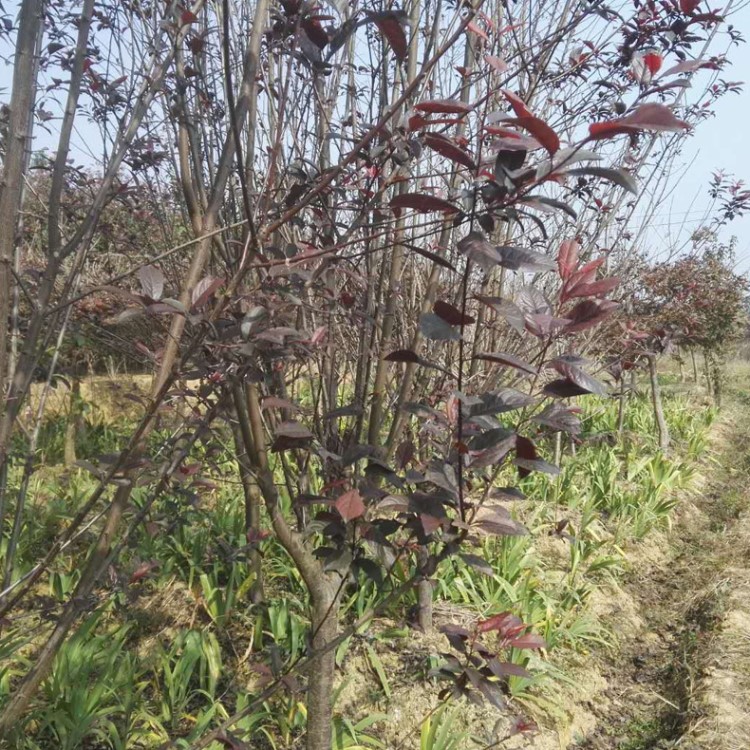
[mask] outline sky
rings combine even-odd
[[[722,72],[721,77],[726,80],[747,82],[741,94],[728,94],[719,100],[715,108],[716,116],[700,125],[685,147],[681,159],[682,167],[673,177],[670,194],[659,207],[646,235],[651,250],[655,252],[687,241],[692,231],[698,228],[711,200],[708,194],[708,185],[714,171],[722,169],[750,185],[750,145],[748,141],[748,126],[750,122],[750,3],[745,3],[729,20],[749,42],[733,48],[727,53],[732,64]],[[743,217],[736,219],[721,230],[721,238],[727,242],[733,235],[737,237],[737,270],[750,274],[750,212]]]
[[[723,170],[750,185],[750,146],[748,142],[748,124],[750,120],[750,0],[741,0],[736,11],[727,19],[748,39],[748,43],[732,47],[728,52],[731,63],[720,75],[726,80],[747,81],[747,85],[740,94],[728,94],[719,100],[715,107],[715,117],[702,123],[688,141],[676,166],[668,192],[660,204],[644,236],[645,248],[655,257],[666,254],[671,248],[687,245],[692,232],[700,226],[711,203],[708,188],[713,172]],[[734,234],[737,238],[736,254],[737,270],[750,275],[750,212],[721,229],[720,238],[727,243]],[[7,61],[10,51],[4,44],[0,50],[0,101],[7,101],[10,94],[12,67]],[[52,145],[55,141],[37,127],[36,147]],[[79,142],[91,141],[86,136],[87,124],[79,120]],[[75,157],[84,163],[91,159],[82,149]],[[89,137],[96,131],[92,128]],[[6,64],[1,61],[6,56]]]

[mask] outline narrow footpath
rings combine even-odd
[[[673,529],[666,537],[670,547],[656,564],[634,565],[632,577],[624,586],[636,606],[644,625],[634,636],[622,639],[617,656],[601,669],[607,686],[602,697],[590,705],[596,727],[570,747],[580,750],[662,750],[679,747],[684,750],[750,750],[750,390],[733,389],[713,431],[710,450],[702,462],[703,483],[678,512]]]

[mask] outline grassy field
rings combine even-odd
[[[449,620],[469,621],[512,610],[544,637],[549,648],[541,654],[517,650],[509,655],[519,671],[505,680],[509,711],[448,705],[436,710],[439,686],[432,675],[448,645],[442,635],[418,633],[413,624],[414,595],[406,597],[337,649],[336,749],[404,747],[425,750],[486,746],[509,733],[517,716],[532,717],[544,730],[539,738],[572,732],[571,708],[562,700],[591,660],[607,660],[622,636],[605,602],[639,565],[633,550],[671,529],[683,492],[697,485],[717,413],[698,389],[680,386],[667,374],[666,412],[675,447],[667,454],[658,451],[649,396],[642,392],[628,402],[622,439],[617,438],[617,403],[592,397],[585,401],[584,439],[575,452],[564,444],[561,475],[532,474],[519,485],[530,500],[513,504],[512,511],[531,533],[488,540],[474,551],[490,562],[485,571],[460,561],[447,563],[435,574],[436,624]],[[301,657],[308,648],[309,628],[305,590],[282,548],[271,539],[262,543],[264,602],[252,603],[250,593],[255,581],[244,535],[243,501],[231,456],[219,439],[196,450],[210,453],[210,471],[200,484],[176,484],[159,501],[112,568],[94,600],[85,603],[81,627],[61,651],[27,719],[3,746],[23,750],[90,748],[156,748],[169,739],[186,748],[208,728],[249,703],[267,682]],[[63,399],[45,424],[17,557],[16,579],[30,569],[79,509],[96,481],[84,468],[62,466],[65,412]],[[82,559],[94,537],[95,524],[61,555],[26,602],[26,610],[13,613],[0,632],[0,702],[5,701],[76,583]],[[255,748],[294,748],[303,735],[306,720],[301,681],[293,680],[286,690],[240,721],[235,730]],[[129,415],[104,400],[105,383],[83,391],[87,406],[77,444],[78,458],[86,462],[114,450],[127,432]],[[345,589],[344,621],[352,621],[383,598],[394,582],[378,585],[362,574]],[[154,435],[155,444],[168,438],[168,427]],[[136,488],[133,512],[141,499]]]

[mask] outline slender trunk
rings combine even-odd
[[[405,217],[399,217],[394,232],[394,245],[391,255],[391,262],[387,288],[385,295],[385,309],[382,320],[382,332],[376,352],[378,359],[372,394],[372,401],[368,429],[368,443],[378,446],[381,444],[380,435],[384,413],[384,408],[389,365],[384,359],[386,348],[390,343],[396,318],[396,309],[402,293],[400,286],[404,262],[405,250],[403,244],[404,239]],[[413,33],[410,40],[409,51],[405,82],[407,88],[417,79],[417,60],[419,52],[418,34]],[[419,25],[421,3],[417,0],[413,0],[410,7],[410,21],[412,29],[417,29]],[[406,191],[405,183],[400,190]]]
[[[694,350],[691,347],[690,352],[692,362],[693,374],[693,379],[695,384],[697,385],[699,380],[698,369]]]
[[[718,366],[714,366],[714,402],[719,410],[721,407],[721,373]]]
[[[83,426],[83,414],[81,398],[81,386],[80,379],[77,375],[73,375],[72,378],[70,396],[70,405],[66,428],[64,443],[64,463],[66,467],[71,467],[77,461],[76,446],[77,436],[79,436]]]
[[[245,531],[247,540],[257,539],[260,528],[260,510],[261,498],[258,486],[252,475],[252,467],[247,447],[252,444],[251,434],[244,432],[248,429],[249,421],[246,416],[247,410],[244,391],[238,386],[233,389],[234,405],[238,418],[232,421],[232,426],[240,477],[243,488],[245,504]],[[251,601],[256,604],[263,600],[262,559],[257,549],[253,549],[250,555],[250,565],[254,580],[250,591]]]
[[[433,629],[433,588],[431,580],[424,576],[418,583],[418,623],[423,632],[430,633]],[[419,566],[422,567],[429,561],[429,550],[424,547],[420,547],[417,556]]]
[[[624,377],[620,376],[619,382],[620,396],[618,406],[617,431],[618,436],[622,437],[624,426],[625,409],[626,405],[626,399],[629,395],[629,392],[626,392],[625,387]]]
[[[389,277],[385,294],[386,303],[382,321],[382,331],[378,347],[376,351],[377,360],[376,373],[372,393],[372,402],[368,430],[368,442],[372,445],[381,445],[380,435],[384,412],[389,364],[384,358],[391,339],[396,318],[396,307],[401,295],[400,286],[404,256],[402,241],[403,226],[399,225],[396,229],[396,245],[393,250]]]
[[[252,441],[247,447],[271,524],[278,540],[296,564],[310,595],[313,634],[312,645],[314,653],[322,650],[337,637],[338,615],[341,578],[337,575],[324,572],[320,563],[307,545],[305,537],[293,530],[281,512],[277,487],[268,460],[257,388],[251,384],[247,388],[247,414],[239,412],[239,420],[247,420],[242,433]],[[335,652],[333,649],[314,659],[308,673],[306,749],[311,750],[330,750],[332,741],[333,696],[335,661]]]
[[[15,230],[22,199],[29,132],[32,119],[30,115],[34,108],[36,88],[36,67],[35,56],[39,39],[43,32],[43,0],[24,0],[21,7],[17,40],[7,139],[3,164],[2,188],[0,192],[0,226],[4,227],[0,235],[0,399],[4,398],[9,363],[8,338],[15,242]]]
[[[719,409],[721,406],[721,373],[719,367],[714,364],[713,373],[714,397],[715,404]]]
[[[704,374],[705,376],[707,393],[712,394],[712,384],[711,371],[709,361],[709,357],[708,353],[705,348],[703,351]]]
[[[330,750],[332,746],[333,693],[335,674],[335,649],[330,649],[315,657],[310,664],[308,676],[306,746],[307,750]],[[312,641],[313,653],[323,651],[338,635],[338,602],[334,591],[330,591],[313,604],[312,617],[313,637]]]
[[[647,356],[653,404],[655,419],[658,433],[659,447],[662,451],[669,449],[670,439],[667,425],[663,410],[660,387],[658,381],[656,362],[656,356],[652,354]]]

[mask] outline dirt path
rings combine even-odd
[[[617,658],[601,669],[608,687],[592,707],[597,727],[572,747],[582,750],[649,750],[681,747],[687,750],[750,750],[750,402],[736,396],[713,431],[712,455],[704,460],[702,489],[684,506],[671,533],[664,539],[669,543],[656,564],[645,562],[624,587],[634,602],[643,624],[632,637],[624,638]]]

